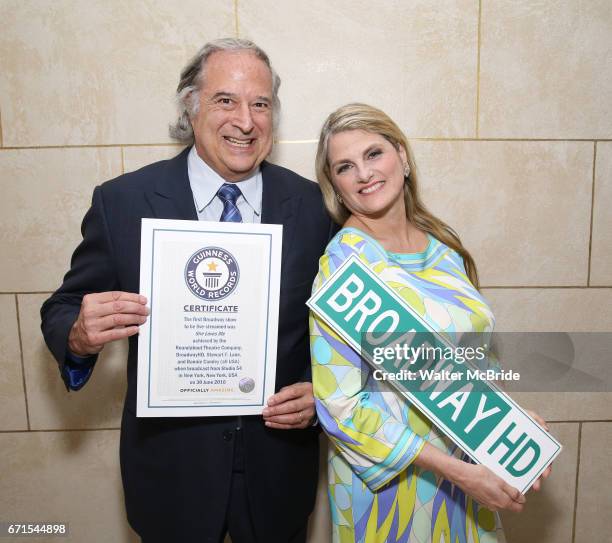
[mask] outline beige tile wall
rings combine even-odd
[[[109,344],[101,354],[88,384],[79,393],[67,393],[63,381],[58,378],[59,373],[56,361],[47,349],[40,331],[40,307],[48,295],[38,294],[19,294],[18,298],[19,302],[19,314],[22,336],[29,339],[23,343],[23,355],[30,424],[31,430],[48,430],[110,428],[119,428],[126,386],[126,374],[127,342]]]
[[[575,542],[580,543],[610,540],[610,511],[612,511],[612,495],[607,477],[612,471],[612,462],[610,458],[609,449],[612,445],[612,423],[608,422],[584,423],[582,427],[579,468],[577,506],[576,511]]]
[[[480,136],[501,138],[608,139],[612,137],[612,111],[609,106],[612,101],[612,66],[609,61],[611,49],[609,28],[612,24],[612,11],[609,0],[597,0],[582,2],[555,0],[540,2],[502,0],[482,0],[480,56]]]
[[[593,225],[592,238],[592,257],[590,275],[590,285],[612,285],[612,279],[612,239],[612,183],[612,142],[598,142],[596,149],[596,161],[594,185]]]
[[[90,383],[79,393],[67,393],[40,335],[38,310],[43,299],[59,284],[79,235],[79,225],[97,183],[180,152],[166,134],[174,114],[173,93],[181,66],[208,39],[230,35],[253,38],[267,50],[281,76],[282,119],[272,160],[313,179],[317,134],[326,115],[336,106],[360,99],[390,112],[411,139],[426,205],[457,229],[478,262],[485,294],[495,310],[499,331],[612,331],[612,66],[611,3],[607,0],[585,2],[472,0],[366,2],[361,0],[277,2],[270,0],[207,0],[124,2],[6,0],[0,4],[0,208],[0,513],[9,520],[65,520],[71,523],[71,541],[136,541],[126,522],[118,468],[118,429],[125,384],[125,345],[114,345],[103,354]],[[612,444],[612,393],[519,394],[516,400],[544,415],[565,448],[541,494],[528,495],[528,508],[522,516],[504,515],[508,543],[605,541],[609,534],[609,519],[602,513],[612,507],[612,471],[607,450]],[[329,542],[329,518],[323,469],[310,538],[311,543]]]
[[[27,523],[36,522],[60,522],[69,524],[69,537],[60,539],[48,537],[35,540],[52,542],[63,541],[84,542],[133,543],[139,540],[128,526],[123,505],[123,495],[117,461],[119,442],[119,430],[97,431],[65,431],[43,432],[37,431],[0,434],[0,468],[2,475],[0,498],[0,509],[4,520]],[[8,541],[22,542],[22,537],[2,539]]]
[[[474,136],[475,126],[478,4],[471,0],[442,0],[434,3],[424,0],[379,2],[375,4],[364,0],[277,2],[273,0],[238,1],[238,19],[240,36],[255,40],[271,55],[283,80],[281,95],[283,110],[280,139],[311,139],[317,137],[325,114],[346,102],[361,101],[382,107],[401,123],[409,127],[409,136]]]
[[[174,112],[172,97],[178,81],[177,66],[181,66],[208,40],[233,34],[235,27],[232,2],[185,0],[178,2],[155,0],[145,3],[111,0],[100,2],[57,0],[51,3],[34,0],[11,0],[0,3],[0,18],[4,23],[0,41],[2,113],[3,123],[3,142],[5,146],[107,145],[121,143],[168,143],[167,126]]]
[[[90,202],[93,187],[106,180],[121,174],[121,153],[118,147],[80,148],[10,149],[0,151],[0,170],[2,174],[2,207],[4,212],[0,216],[0,253],[11,257],[4,258],[0,274],[0,290],[12,292],[47,291],[56,289],[69,265],[71,253],[80,239],[80,223]]]
[[[158,161],[170,159],[178,154],[184,147],[180,145],[166,145],[162,146],[132,146],[122,148],[123,160],[123,165],[125,173],[131,172]]]
[[[17,295],[0,295],[0,362],[1,366],[0,377],[0,431],[21,430],[28,430],[28,426],[26,402],[24,391],[23,366],[20,349],[20,338],[17,317]]]
[[[532,542],[549,541],[557,543],[568,543],[572,542],[573,520],[576,486],[576,468],[578,460],[579,434],[579,424],[567,424],[551,423],[550,427],[551,431],[564,447],[563,454],[553,463],[553,472],[549,479],[538,492],[532,490],[527,495],[527,502],[524,510],[521,514],[507,513],[502,513],[502,522],[508,542]]]

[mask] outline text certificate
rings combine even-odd
[[[280,283],[282,225],[205,222],[143,218],[141,236],[140,293],[146,297],[151,311],[146,323],[141,326],[138,345],[137,417],[217,416],[261,414],[269,396],[274,395]]]

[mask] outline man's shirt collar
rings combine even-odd
[[[198,154],[194,145],[191,149],[188,155],[188,172],[189,180],[193,194],[194,200],[198,213],[201,213],[213,200],[216,196],[219,189],[226,181],[203,160]],[[240,188],[243,197],[246,202],[252,209],[257,216],[261,216],[262,198],[262,192],[261,187],[262,181],[261,170],[259,168],[248,178],[235,184]]]

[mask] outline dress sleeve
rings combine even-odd
[[[332,442],[357,475],[373,492],[389,482],[414,461],[426,442],[402,420],[401,414],[390,406],[389,395],[395,395],[393,391],[383,392],[372,378],[369,364],[317,316],[311,312],[310,319],[311,353],[314,397],[319,422]],[[348,255],[346,246],[332,243],[320,261],[319,272],[312,290],[317,290]]]

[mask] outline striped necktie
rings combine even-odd
[[[221,222],[235,222],[239,223],[242,222],[242,216],[236,204],[237,198],[242,194],[239,187],[234,183],[225,183],[220,188],[217,193],[218,196],[223,203],[224,207],[220,219]]]

